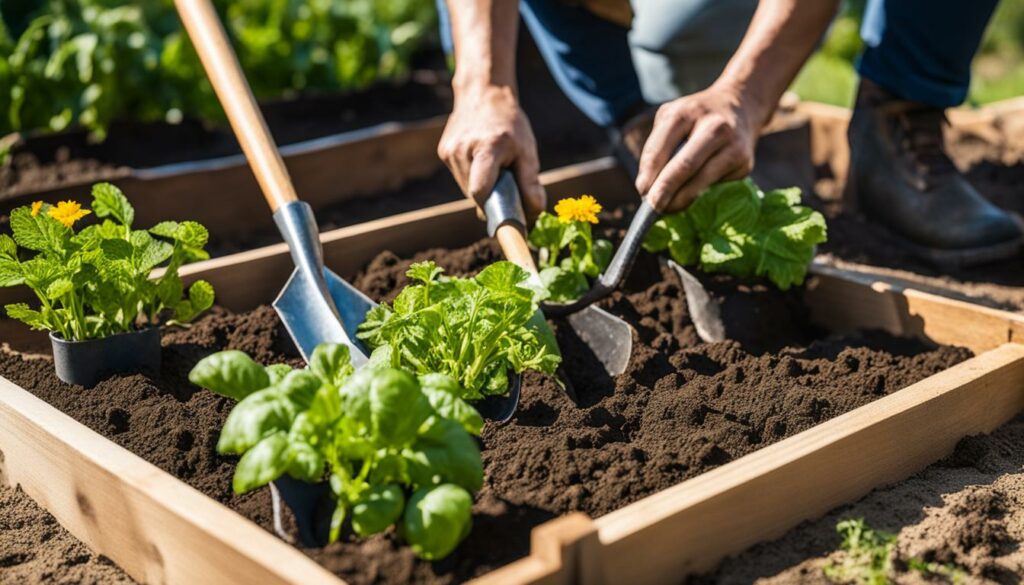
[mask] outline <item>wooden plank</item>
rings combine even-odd
[[[484,576],[470,581],[472,585],[527,584],[536,585],[570,585],[581,581],[579,562],[584,547],[596,545],[597,532],[593,521],[583,513],[576,512],[547,522],[534,529],[531,534],[531,555],[526,558],[491,572]]]
[[[591,561],[603,569],[589,583],[645,585],[680,581],[685,575],[711,569],[726,555],[737,553],[758,542],[778,537],[803,521],[818,517],[837,506],[857,499],[878,486],[902,480],[952,451],[960,437],[991,431],[1024,409],[1024,345],[1006,344],[912,386],[596,520],[601,545]]]
[[[389,123],[285,146],[280,149],[300,196],[316,208],[362,196],[397,189],[407,181],[428,177],[444,167],[436,154],[436,146],[444,126],[445,116],[427,120],[405,123]],[[136,208],[136,220],[139,225],[154,225],[160,221],[191,219],[202,223],[223,238],[238,236],[256,228],[274,229],[271,217],[262,207],[262,198],[254,177],[241,154],[220,158],[167,165],[148,169],[132,170],[123,177],[110,181],[126,192]],[[71,197],[87,199],[92,180],[78,185],[68,185],[58,189],[11,198],[0,203],[0,215],[33,200],[54,202]]]
[[[817,277],[809,282],[806,298],[814,320],[838,331],[860,328],[878,328],[897,335],[914,336],[939,344],[958,345],[969,349],[978,354],[1008,342],[1022,339],[1020,332],[1014,338],[1014,331],[1024,331],[1024,316],[926,292],[880,280],[869,274],[838,268],[824,264],[814,263],[810,272]]]
[[[146,583],[216,585],[235,583],[285,584],[292,583],[339,585],[341,581],[297,550],[232,511],[91,430],[6,379],[0,378],[0,481],[19,486],[50,513],[77,538],[97,553],[108,556],[135,579]]]

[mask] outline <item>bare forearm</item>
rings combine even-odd
[[[748,100],[757,113],[760,123],[766,123],[783,93],[795,77],[827,29],[838,8],[839,0],[762,0],[739,48],[729,62],[718,83],[731,85],[738,90],[737,94]]]
[[[460,96],[477,92],[488,87],[500,87],[516,94],[515,71],[515,51],[518,20],[518,0],[447,0],[451,21],[456,63],[453,85],[457,101]]]

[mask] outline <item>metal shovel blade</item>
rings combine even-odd
[[[623,320],[598,307],[589,306],[581,311],[568,315],[567,320],[578,336],[591,350],[611,376],[616,376],[625,372],[632,352],[632,327]]]
[[[356,338],[356,331],[366,314],[375,304],[360,292],[324,266],[317,225],[310,206],[299,200],[279,207],[273,218],[286,242],[296,267],[282,291],[273,304],[287,330],[305,360],[309,361],[316,346],[326,342],[342,343],[349,346],[352,364],[357,368],[367,361],[367,354]]]
[[[698,335],[704,342],[716,342],[725,340],[725,327],[721,317],[720,307],[712,298],[700,281],[692,274],[676,262],[668,260],[668,264],[678,275],[683,285],[688,309]]]
[[[368,360],[364,347],[356,341],[355,334],[365,315],[376,304],[329,269],[322,270],[323,282],[316,282],[316,278],[310,278],[309,273],[297,268],[293,272],[282,291],[272,304],[304,359],[308,362],[316,346],[325,342],[343,343],[350,346],[352,363],[357,368]],[[322,289],[325,284],[328,294]]]

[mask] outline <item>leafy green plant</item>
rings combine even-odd
[[[37,129],[59,131],[78,124],[102,139],[115,116],[145,121],[179,121],[184,115],[216,120],[224,116],[201,65],[178,20],[172,0],[45,0],[36,2],[10,3],[0,6],[0,134]],[[344,90],[360,88],[380,79],[394,79],[408,73],[410,57],[431,38],[437,17],[431,0],[217,0],[216,4],[258,98],[275,98],[309,90]]]
[[[92,210],[86,209],[71,200],[53,206],[39,202],[13,210],[10,219],[13,237],[0,233],[0,287],[27,285],[41,302],[37,310],[24,303],[6,305],[7,316],[23,321],[34,329],[48,330],[68,340],[94,339],[134,330],[139,327],[159,324],[162,316],[178,323],[188,322],[213,305],[214,290],[208,282],[200,280],[192,284],[186,296],[178,268],[187,262],[209,258],[203,249],[208,239],[207,229],[195,222],[163,222],[148,230],[132,229],[135,212],[123,193],[110,183],[99,183],[92,188]],[[75,232],[74,224],[92,212],[103,221]],[[167,262],[166,271],[156,279],[150,276],[154,269]]]
[[[843,520],[837,523],[836,530],[842,539],[840,546],[842,553],[841,561],[831,563],[823,569],[825,576],[835,582],[848,583],[852,582],[861,585],[889,585],[897,567],[903,565],[906,569],[917,572],[926,577],[943,577],[954,583],[961,583],[966,575],[962,570],[951,564],[928,562],[918,558],[912,558],[900,564],[896,550],[897,535],[870,528],[862,518]]]
[[[473,278],[447,278],[436,264],[428,261],[412,265],[407,274],[415,283],[405,288],[391,305],[381,304],[368,313],[358,335],[374,349],[370,360],[421,374],[440,372],[453,378],[461,387],[461,399],[474,400],[507,392],[509,370],[520,373],[528,368],[553,374],[561,359],[553,333],[537,311],[539,293],[525,286],[529,274],[514,264],[504,261],[491,264]]]
[[[286,474],[306,482],[328,481],[338,501],[332,519],[330,540],[335,542],[347,517],[354,532],[363,537],[378,533],[397,523],[399,532],[421,558],[433,560],[446,557],[470,531],[472,494],[482,486],[482,462],[473,434],[479,434],[483,421],[477,412],[458,397],[458,384],[446,375],[432,374],[417,378],[396,368],[367,366],[354,374],[347,346],[323,343],[314,350],[308,369],[294,370],[285,365],[262,367],[241,351],[223,351],[202,359],[189,374],[191,382],[238,401],[226,420],[217,447],[220,453],[241,455],[232,484],[237,493],[246,493]]]
[[[762,191],[749,179],[740,181],[725,182],[710,187],[686,210],[663,217],[653,226],[644,243],[646,249],[653,252],[668,250],[674,260],[684,266],[698,265],[703,271],[728,273],[740,277],[766,277],[782,290],[802,284],[816,245],[827,241],[827,229],[822,214],[800,205],[800,190],[796,188]]]
[[[612,244],[607,240],[593,238],[592,225],[598,222],[597,215],[602,208],[589,194],[577,198],[562,199],[555,207],[555,215],[542,211],[529,235],[529,242],[539,253],[538,265],[541,280],[549,292],[549,300],[557,302],[570,302],[582,296],[590,287],[588,278],[595,278],[607,267],[612,255]]]
[[[838,522],[835,530],[843,538],[840,547],[844,554],[841,562],[831,564],[824,569],[825,576],[832,580],[842,582],[854,582],[860,585],[888,585],[889,576],[893,569],[894,552],[896,543],[896,536],[885,532],[875,530],[867,526],[863,519],[849,519]]]

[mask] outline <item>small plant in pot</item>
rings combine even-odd
[[[189,374],[191,382],[237,401],[222,428],[217,447],[219,453],[240,455],[233,479],[233,490],[240,495],[272,482],[294,512],[303,545],[320,547],[339,538],[346,521],[355,535],[363,538],[392,528],[422,558],[435,561],[449,555],[471,530],[472,494],[482,487],[483,468],[475,436],[480,433],[484,419],[460,397],[461,389],[456,381],[443,373],[416,376],[384,364],[370,364],[355,373],[347,346],[327,343],[316,347],[307,369],[296,369],[280,364],[263,367],[241,351],[222,351],[202,359]]]
[[[196,222],[163,222],[147,230],[133,229],[135,211],[119,188],[102,182],[93,186],[91,210],[71,200],[52,205],[39,202],[13,210],[9,219],[13,235],[0,234],[0,287],[25,285],[33,291],[40,304],[34,308],[27,303],[8,304],[5,308],[8,316],[28,324],[33,330],[49,330],[57,375],[63,381],[89,387],[110,374],[160,369],[160,323],[186,323],[213,305],[214,291],[209,282],[197,281],[186,290],[177,270],[185,263],[208,258],[204,248],[209,237],[206,229]],[[92,214],[100,221],[76,231],[75,224]],[[166,269],[157,277],[153,270],[166,263]]]

